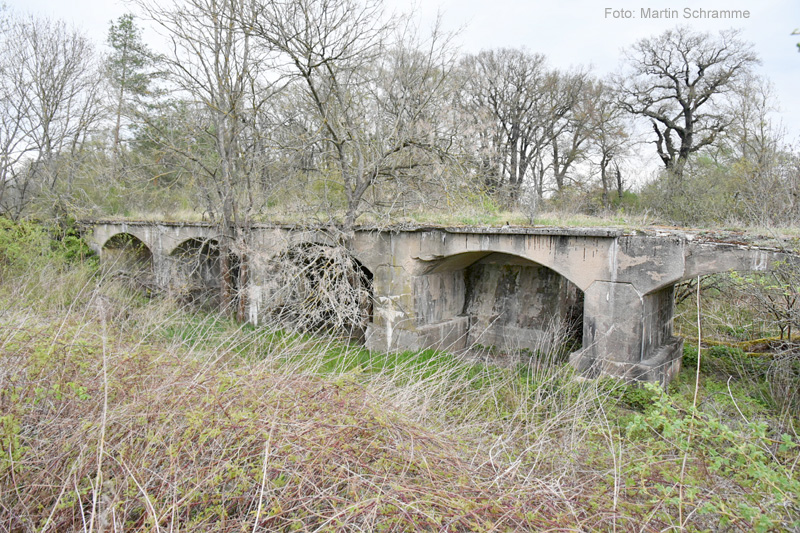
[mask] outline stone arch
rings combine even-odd
[[[300,246],[315,245],[333,247],[341,247],[347,250],[350,256],[355,259],[372,274],[378,269],[380,261],[375,259],[373,249],[378,245],[378,236],[374,234],[365,250],[363,241],[359,241],[359,237],[363,238],[363,234],[354,239],[338,236],[325,229],[291,232],[283,242],[283,246],[273,255],[276,257],[290,249]]]
[[[534,354],[538,351],[547,352],[563,347],[566,352],[581,347],[583,326],[583,292],[579,286],[557,271],[521,255],[497,251],[482,250],[465,252],[441,258],[430,265],[416,283],[416,312],[419,324],[440,324],[453,321],[453,331],[459,331],[462,341],[451,340],[455,347],[462,343],[465,348],[475,345],[495,347],[504,352],[519,351]]]
[[[674,336],[675,290],[679,283],[702,276],[735,272],[770,272],[778,261],[798,261],[798,256],[774,250],[760,249],[725,243],[691,243],[686,246],[683,269],[675,275],[659,281],[641,295],[641,318],[639,327],[641,331],[636,334],[640,337],[641,363],[659,371],[645,374],[649,380],[662,379],[669,380],[676,374],[682,355],[682,339]],[[653,377],[664,374],[659,378]]]
[[[686,260],[686,267],[682,276],[671,284],[660,289],[647,294],[651,298],[660,293],[668,293],[670,298],[669,330],[672,334],[672,321],[675,305],[675,297],[677,286],[683,282],[701,277],[736,273],[767,273],[779,271],[785,266],[790,265],[791,269],[800,266],[800,255],[795,253],[769,249],[750,248],[733,244],[721,243],[715,243],[714,245],[700,244],[692,246]],[[727,300],[732,298],[734,290],[731,286],[724,283],[717,287]],[[745,302],[737,301],[734,305],[739,306]]]
[[[133,274],[145,272],[152,276],[154,258],[152,250],[141,239],[132,233],[121,232],[113,235],[102,244],[101,251],[101,258],[106,267]]]
[[[104,242],[100,250],[101,264],[105,274],[121,279],[130,287],[137,290],[142,290],[148,293],[156,288],[155,277],[154,255],[150,248],[140,239],[135,234],[121,232],[113,235]]]
[[[358,279],[362,281],[366,291],[364,305],[362,312],[363,323],[359,325],[358,338],[363,341],[365,338],[367,328],[374,322],[374,274],[372,270],[366,266],[352,250],[349,251],[356,266]]]
[[[299,246],[316,244],[319,245],[333,247],[338,246],[342,244],[336,237],[329,232],[324,230],[306,230],[304,231],[292,232],[287,240],[286,249],[294,248]]]
[[[597,279],[611,279],[613,275],[611,259],[616,241],[605,235],[574,235],[566,233],[546,234],[454,233],[431,232],[420,239],[419,269],[423,273],[450,268],[449,263],[469,262],[469,257],[482,257],[495,252],[519,257],[548,268],[562,276],[584,291]]]
[[[785,260],[796,261],[800,259],[795,255],[774,250],[756,249],[732,244],[720,243],[703,243],[701,244],[691,244],[687,246],[684,270],[679,279],[672,281],[676,283],[699,276],[731,271],[748,272],[763,272],[770,271],[776,262]]]
[[[170,289],[184,299],[202,306],[214,307],[219,304],[221,266],[219,244],[217,240],[212,238],[191,238],[183,241],[173,248],[169,255],[170,261]]]
[[[149,231],[141,226],[125,223],[119,224],[106,224],[99,233],[95,233],[95,237],[98,248],[101,251],[107,248],[115,248],[120,246],[122,242],[133,239],[144,246],[150,251],[152,255],[156,253],[157,243],[153,242],[152,236]]]
[[[652,272],[642,272],[631,280],[641,295],[647,295],[663,290],[682,282],[702,276],[732,272],[770,272],[778,262],[789,262],[800,265],[800,255],[772,249],[753,248],[729,243],[704,242],[702,243],[688,243],[683,247],[666,263],[670,268],[660,271],[655,267]]]

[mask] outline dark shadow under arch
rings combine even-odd
[[[134,235],[127,233],[118,233],[109,238],[103,245],[101,251],[101,261],[105,272],[109,274],[127,279],[134,288],[150,290],[154,287],[155,276],[153,254],[146,244]]]
[[[464,347],[480,347],[503,353],[516,352],[530,354],[556,352],[564,355],[579,348],[582,343],[584,294],[574,283],[550,268],[520,256],[500,252],[482,251],[465,253],[443,258],[429,268],[421,289],[429,292],[428,297],[419,298],[417,311],[423,322],[434,323],[467,318],[468,322]]]
[[[110,237],[103,245],[102,250],[102,254],[103,261],[112,261],[116,259],[124,259],[127,261],[146,266],[149,265],[152,269],[153,257],[152,252],[146,244],[133,234],[127,233],[118,233]]]
[[[171,274],[170,279],[171,289],[187,301],[204,307],[215,308],[219,306],[220,299],[221,265],[219,245],[216,239],[207,239],[193,238],[182,242],[170,253],[171,265]]]

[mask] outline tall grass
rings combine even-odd
[[[17,257],[3,269],[0,309],[0,531],[346,531],[693,530],[725,525],[728,529],[784,528],[798,525],[796,441],[763,428],[753,437],[724,425],[707,413],[703,448],[689,450],[689,490],[678,492],[671,474],[685,447],[687,407],[681,398],[611,381],[582,381],[556,358],[524,358],[502,367],[442,352],[374,353],[340,339],[291,332],[274,325],[254,328],[180,305],[164,297],[149,299],[87,263],[48,261],[22,269]],[[675,522],[677,504],[687,511],[685,522]],[[725,474],[736,460],[743,472]],[[738,451],[731,439],[750,446]]]

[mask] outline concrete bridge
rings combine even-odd
[[[402,229],[357,229],[346,238],[346,247],[369,277],[372,304],[367,317],[365,341],[369,349],[392,351],[433,347],[454,351],[476,344],[507,350],[542,350],[559,341],[556,332],[577,321],[576,335],[581,347],[570,355],[570,362],[586,376],[609,375],[626,379],[669,382],[680,367],[683,341],[673,335],[674,285],[680,281],[702,275],[730,271],[766,271],[789,256],[775,250],[723,242],[710,242],[684,232],[655,230],[635,232],[612,229],[545,228],[461,228],[417,227]],[[166,289],[193,277],[212,288],[219,269],[215,262],[218,227],[197,223],[93,222],[88,240],[105,261],[135,242],[132,260],[151,270],[154,284]],[[247,286],[239,288],[250,322],[257,323],[267,317],[276,288],[273,264],[291,249],[311,243],[325,246],[337,244],[328,231],[264,224],[251,226],[237,245],[248,262]]]

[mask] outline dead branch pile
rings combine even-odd
[[[344,246],[333,246],[311,243],[307,243],[290,249],[274,261],[277,285],[271,304],[271,314],[274,318],[296,330],[305,332],[322,331],[351,338],[363,337],[372,312],[372,275],[349,252]]]

